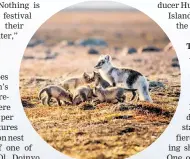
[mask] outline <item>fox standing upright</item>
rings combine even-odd
[[[97,69],[98,69],[102,77],[108,81],[112,86],[116,86],[116,84],[121,83],[123,83],[126,89],[137,89],[137,92],[138,90],[140,100],[145,101],[152,102],[152,100],[149,94],[149,84],[146,78],[140,73],[134,70],[125,68],[118,68],[112,65],[111,58],[109,55],[104,55],[106,56],[100,56],[100,57],[96,66],[94,67]]]

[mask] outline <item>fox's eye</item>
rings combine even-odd
[[[106,62],[102,60],[100,63],[102,65]]]

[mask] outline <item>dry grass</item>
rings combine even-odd
[[[87,159],[98,158],[108,158],[117,159],[131,156],[144,149],[157,139],[163,132],[169,123],[174,114],[179,96],[180,87],[176,87],[174,91],[172,87],[168,87],[167,89],[163,89],[152,91],[151,95],[154,101],[154,104],[143,102],[131,102],[115,104],[116,105],[104,103],[97,105],[92,105],[92,103],[84,103],[78,106],[57,106],[55,102],[52,101],[53,106],[50,107],[41,105],[37,98],[37,90],[32,91],[32,93],[25,94],[26,90],[22,95],[22,100],[25,107],[25,111],[34,128],[42,137],[46,141],[56,149],[64,153],[77,158],[83,158]]]
[[[133,46],[138,47],[145,44],[151,44],[163,47],[168,43],[168,39],[155,23],[145,16],[139,13],[127,12],[116,13],[112,12],[105,13],[99,12],[84,13],[70,12],[57,14],[42,26],[35,35],[36,38],[43,37],[48,44],[44,46],[41,45],[33,48],[26,48],[25,56],[43,57],[47,49],[51,49],[52,52],[57,52],[60,54],[55,59],[47,60],[31,59],[22,61],[20,73],[20,91],[23,105],[26,113],[34,128],[44,140],[58,150],[70,156],[82,159],[121,159],[128,157],[141,151],[152,143],[164,132],[175,112],[179,98],[180,92],[180,77],[179,68],[175,68],[171,66],[172,59],[176,56],[175,52],[167,53],[162,52],[156,53],[138,54],[123,56],[120,54],[120,50],[116,52],[112,52],[113,62],[116,66],[130,67],[141,72],[151,80],[160,81],[165,85],[165,88],[155,88],[151,90],[151,96],[154,102],[153,104],[145,102],[128,102],[116,104],[111,104],[103,103],[96,105],[92,103],[84,103],[78,106],[59,106],[52,100],[52,106],[43,106],[38,99],[38,91],[43,87],[50,84],[59,84],[69,74],[78,75],[85,71],[92,73],[94,66],[99,55],[87,55],[88,48],[71,46],[61,48],[59,42],[64,39],[73,40],[84,37],[95,37],[93,36],[103,37],[109,44],[109,48],[98,48],[100,52],[105,53],[110,49],[117,47]]]

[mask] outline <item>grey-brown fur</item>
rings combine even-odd
[[[40,91],[38,96],[41,101],[42,99],[42,104],[45,105],[45,101],[50,107],[50,102],[51,98],[55,98],[57,101],[59,106],[61,106],[61,101],[65,102],[66,103],[72,103],[72,94],[71,94],[64,89],[58,86],[54,85],[49,85],[51,86],[48,86],[44,88]],[[46,92],[46,96],[42,97],[44,98],[41,97],[44,92]]]
[[[138,78],[138,77],[142,76],[142,74],[136,71],[131,69],[127,69],[125,68],[119,69],[115,67],[112,67],[108,72],[109,78],[112,83],[112,86],[115,87],[116,85],[116,83],[113,77],[112,76],[113,72],[117,72],[118,77],[119,76],[123,76],[127,73],[128,74],[128,78],[126,80],[126,84],[127,84],[129,89],[132,89],[133,84],[135,83]]]
[[[89,87],[91,86],[82,86],[78,87],[75,91],[73,100],[73,104],[78,104],[78,101],[80,103],[79,99],[80,100],[82,101],[80,102],[84,102],[89,100],[92,99],[93,94],[93,90]]]
[[[78,78],[76,77],[70,78],[63,81],[62,85],[64,89],[68,90],[75,89],[80,86],[92,83],[93,82],[91,78],[87,73],[83,73],[82,77],[78,77]]]
[[[76,96],[73,100],[73,104],[72,102],[73,105],[78,105],[82,103],[82,98],[81,100],[80,96]]]
[[[99,87],[95,87],[93,91],[93,93],[97,98],[99,102],[109,102],[114,103],[120,101],[118,102],[123,102],[125,99],[126,98],[125,93],[129,91],[131,92],[131,90],[134,94],[133,95],[133,100],[136,94],[135,91],[137,90],[133,89],[127,89],[120,87],[111,87],[104,89],[103,89]]]
[[[94,83],[95,81],[95,86],[99,86],[103,88],[106,88],[111,86],[108,82],[101,77],[100,73],[97,72],[93,72],[93,78],[92,76]]]

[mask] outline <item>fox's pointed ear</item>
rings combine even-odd
[[[88,81],[92,78],[85,72],[83,74],[83,78]]]
[[[111,56],[110,55],[106,55],[105,58],[106,61],[111,61]]]
[[[83,74],[83,77],[88,77],[88,75],[85,71]]]
[[[93,71],[94,76],[96,74],[98,73],[95,71]]]

